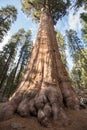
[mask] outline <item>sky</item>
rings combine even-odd
[[[0,44],[0,48],[1,50],[3,46],[7,43],[10,38],[11,38],[12,34],[16,33],[20,28],[24,28],[26,32],[29,28],[32,32],[32,40],[35,41],[35,39],[38,29],[38,25],[39,27],[38,23],[35,23],[34,20],[33,22],[31,18],[26,16],[27,15],[23,13],[21,9],[21,0],[0,0],[0,10],[2,7],[6,7],[8,5],[14,5],[17,9],[18,10],[17,19],[14,23],[15,24],[12,24],[11,28],[8,32],[8,33],[4,38],[3,42]],[[73,9],[70,9],[68,16],[69,17],[65,16],[62,19],[58,21],[56,26],[55,27],[56,30],[61,32],[64,36],[65,34],[66,28],[67,30],[72,29],[77,31],[79,36],[81,36],[81,33],[82,25],[80,21],[80,13],[82,13],[84,11],[83,8],[82,6],[76,13]],[[69,58],[69,67],[70,65],[72,69],[72,60],[71,62]],[[68,56],[68,51],[67,54]]]

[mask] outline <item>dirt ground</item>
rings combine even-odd
[[[57,124],[51,124],[53,125],[49,128],[46,128],[40,125],[35,117],[29,117],[25,118],[18,116],[20,115],[15,114],[12,119],[10,119],[6,121],[0,122],[0,130],[47,130],[45,129],[50,130],[87,130],[87,109],[85,109],[78,111],[70,110],[66,111],[66,112],[68,116],[71,121],[70,125],[66,126],[63,126],[56,123]]]

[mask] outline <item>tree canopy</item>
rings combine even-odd
[[[54,23],[56,23],[58,19],[65,15],[67,12],[67,8],[68,8],[70,4],[70,0],[54,0],[56,1],[52,0],[22,0],[22,8],[24,12],[28,15],[30,15],[35,19],[39,19],[40,17],[41,9],[43,8],[48,9],[48,10],[51,15],[53,19]]]
[[[16,20],[17,16],[17,9],[13,6],[9,6],[5,7],[2,7],[0,10],[0,42],[1,42],[3,38],[10,28],[11,24]]]
[[[82,34],[83,38],[86,43],[87,41],[87,13],[82,13],[81,15],[82,25],[83,23]]]
[[[87,8],[87,0],[76,0],[75,4],[76,8],[78,8],[84,5],[85,8]]]

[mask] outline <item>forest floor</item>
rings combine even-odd
[[[72,110],[66,110],[66,112],[71,122],[68,126],[63,126],[56,123],[57,124],[52,124],[52,125],[50,128],[46,128],[40,125],[35,117],[28,117],[24,118],[19,116],[20,115],[15,114],[12,119],[10,119],[6,121],[0,122],[0,130],[47,130],[45,129],[50,130],[87,130],[87,107],[86,109],[82,109],[78,111]]]

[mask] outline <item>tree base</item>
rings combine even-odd
[[[56,123],[58,119],[61,119],[62,124],[64,125],[68,125],[70,123],[68,118],[65,113],[64,108],[65,107],[63,101],[61,97],[61,95],[59,95],[57,89],[52,87],[44,87],[35,95],[36,96],[30,99],[28,96],[23,96],[23,94],[16,93],[11,100],[8,100],[10,101],[5,103],[1,106],[0,113],[0,119],[1,121],[6,120],[10,118],[12,118],[12,117],[15,112],[19,113],[20,116],[25,117],[31,115],[36,116],[41,125],[46,126],[44,127],[49,127],[51,123],[50,120],[53,119]],[[75,105],[72,101],[73,107],[73,108],[77,108],[78,107],[74,107],[78,105],[76,103]],[[71,104],[70,99],[73,99],[71,98],[70,98],[69,101]],[[74,99],[73,100],[74,102]]]

